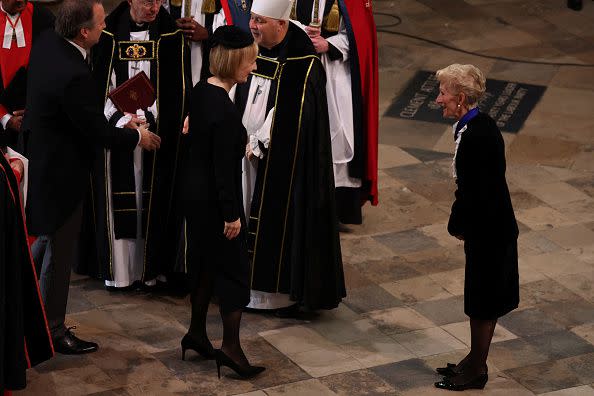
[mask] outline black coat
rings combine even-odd
[[[188,270],[195,284],[205,269],[214,272],[214,289],[224,310],[233,311],[245,307],[249,302],[249,264],[247,255],[246,232],[246,224],[244,216],[242,188],[242,161],[247,141],[247,133],[242,123],[241,116],[231,101],[225,90],[202,80],[197,84],[192,92],[190,111],[190,124],[189,133],[183,145],[185,149],[182,171],[182,190],[180,196],[187,223]],[[241,230],[239,235],[230,241],[223,235],[224,222],[233,222],[241,219]]]
[[[509,241],[517,239],[518,229],[507,184],[505,177],[506,167],[504,142],[500,132],[494,121],[486,114],[480,113],[469,122],[460,142],[456,158],[457,188],[448,226],[449,234],[456,236],[463,236],[465,240],[492,241]]]
[[[32,41],[31,45],[34,45],[40,33],[47,29],[53,29],[54,25],[54,16],[46,9],[42,6],[35,4],[33,9],[32,20]],[[10,146],[14,147],[17,143],[18,137],[18,132],[11,130],[5,130],[0,123],[0,146]],[[0,98],[4,90],[4,82],[2,74],[0,69]],[[8,103],[4,103],[0,102],[3,105],[10,111],[23,110],[18,108],[14,108]],[[25,83],[23,86],[19,88],[25,96],[26,88]],[[24,147],[19,147],[19,151],[24,151]],[[24,146],[25,142],[21,140],[20,145]]]
[[[90,172],[95,148],[100,147],[133,150],[139,141],[138,131],[127,129],[119,129],[109,126],[103,114],[102,95],[97,91],[87,64],[79,50],[52,30],[42,33],[32,51],[29,63],[27,109],[22,128],[30,134],[27,150],[29,161],[29,199],[27,207],[29,230],[32,235],[50,235],[63,224],[81,201],[89,186]]]
[[[461,236],[465,239],[464,247],[466,259],[464,297],[464,309],[466,314],[473,319],[495,319],[518,307],[519,301],[519,286],[517,244],[518,229],[505,176],[506,166],[504,141],[494,121],[487,115],[480,113],[467,123],[467,129],[463,131],[456,157],[457,188],[448,226],[449,233],[455,236]]]

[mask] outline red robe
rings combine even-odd
[[[0,253],[0,394],[9,389],[15,390],[22,389],[26,386],[25,370],[50,358],[54,354],[51,337],[37,280],[37,275],[28,244],[24,213],[19,197],[18,180],[4,156],[0,153],[0,244],[1,248]]]
[[[21,14],[20,19],[22,23],[24,32],[26,45],[20,49],[14,41],[11,48],[7,49],[0,46],[0,75],[2,80],[3,88],[6,88],[12,80],[17,71],[22,67],[28,65],[29,61],[30,52],[32,44],[32,34],[33,4],[28,2],[25,9]],[[0,43],[2,43],[7,22],[7,13],[1,12],[0,11]],[[0,118],[7,114],[9,110],[0,104]],[[21,110],[19,109],[11,109],[14,110]]]
[[[363,125],[365,132],[367,152],[366,159],[364,179],[369,185],[368,198],[374,206],[378,204],[378,126],[379,122],[378,97],[379,88],[378,71],[378,53],[377,34],[372,9],[371,0],[344,0],[350,20],[355,38],[359,62],[359,66],[363,104]]]

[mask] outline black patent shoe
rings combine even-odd
[[[206,345],[200,342],[196,339],[188,332],[181,340],[182,356],[182,360],[185,360],[185,355],[187,349],[193,350],[199,354],[199,355],[208,360],[213,360],[215,357],[215,351],[211,344],[209,343]]]
[[[248,365],[246,366],[242,366],[235,362],[220,349],[215,349],[215,359],[216,361],[218,378],[220,379],[221,375],[221,366],[226,366],[230,368],[241,377],[245,379],[253,378],[264,371],[265,367]]]
[[[440,381],[434,384],[436,388],[454,391],[463,391],[469,389],[483,389],[488,381],[488,374],[481,374],[476,377],[468,382],[461,384],[457,384],[453,383],[449,377],[445,377]]]
[[[453,370],[457,367],[457,364],[451,363],[447,363],[446,367],[440,367],[436,368],[436,372],[441,375],[449,377],[452,377],[457,375],[461,373]]]
[[[69,327],[66,331],[64,335],[53,340],[54,350],[59,353],[69,355],[92,353],[98,350],[98,344],[82,340],[75,336],[71,329],[75,329],[77,327]]]

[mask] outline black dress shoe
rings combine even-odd
[[[453,370],[456,368],[457,364],[451,363],[447,363],[446,367],[440,367],[436,368],[436,372],[441,375],[449,377],[452,377],[457,375],[461,373]]]
[[[446,377],[441,381],[437,382],[434,384],[436,388],[444,389],[454,391],[463,391],[469,389],[483,389],[488,381],[488,374],[481,374],[468,382],[461,384],[456,384],[452,382],[451,378]]]
[[[75,336],[71,329],[75,329],[77,327],[71,327],[66,330],[64,336],[53,339],[54,350],[59,353],[69,355],[91,353],[97,351],[99,345],[93,342],[88,342],[80,339]]]
[[[220,379],[221,375],[221,366],[225,366],[230,368],[243,379],[249,379],[254,377],[265,371],[265,367],[259,366],[253,366],[248,364],[247,366],[242,366],[235,362],[220,349],[215,349],[215,359],[216,361],[218,378]]]

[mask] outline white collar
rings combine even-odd
[[[86,60],[87,56],[87,52],[85,49],[74,42],[72,40],[66,39],[66,41],[73,45],[82,55],[84,60]]]

